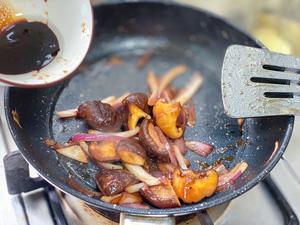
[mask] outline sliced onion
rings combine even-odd
[[[134,128],[134,129],[122,132],[108,133],[102,132],[95,130],[90,130],[89,129],[88,134],[99,134],[108,135],[117,136],[121,137],[128,138],[135,136],[139,131],[139,129],[141,128],[138,127]]]
[[[143,209],[147,209],[151,208],[147,205],[139,203],[132,203],[130,204],[123,204],[119,205],[127,208],[133,208]]]
[[[57,152],[67,157],[78,161],[84,163],[88,163],[88,159],[86,155],[83,151],[80,146],[76,145],[72,145],[67,147],[61,148],[56,149]]]
[[[122,196],[118,202],[119,205],[124,204],[139,204],[143,202],[142,196],[138,193],[134,193],[130,194],[132,193],[123,192],[122,195]]]
[[[170,93],[168,90],[164,90],[161,94],[160,98],[164,100],[166,102],[171,102],[171,98]]]
[[[153,106],[159,98],[158,93],[158,80],[153,70],[150,70],[148,73],[147,81],[149,89],[150,89],[151,93],[149,98],[148,99],[148,105]]]
[[[237,121],[239,126],[243,126],[243,125],[245,121],[245,119],[243,118],[238,118]]]
[[[185,155],[187,151],[186,145],[185,144],[185,140],[182,138],[178,138],[180,139],[177,139],[172,143],[178,147],[181,153],[181,154]]]
[[[129,92],[124,93],[122,96],[121,96],[111,103],[111,106],[115,108],[115,109],[120,107],[122,105],[122,101],[129,95],[132,93]]]
[[[182,170],[186,170],[188,169],[186,164],[185,159],[181,153],[180,148],[179,150],[178,146],[174,145],[172,147],[178,163],[180,167]]]
[[[187,125],[191,127],[194,127],[196,123],[196,114],[195,105],[193,101],[191,100],[190,100],[185,104],[183,106],[183,110],[186,112],[188,121],[187,120]]]
[[[177,167],[178,165],[176,157],[174,153],[171,148],[170,148],[168,152],[169,153],[169,157],[170,161],[173,165]]]
[[[274,156],[277,152],[279,148],[279,141],[276,141],[274,145],[274,149],[270,157],[265,163],[266,164],[268,164],[271,159],[273,159]]]
[[[170,144],[168,143],[166,144],[166,148],[168,151],[168,153],[170,161],[173,165],[177,167],[178,165],[176,157],[174,152]]]
[[[113,135],[99,134],[93,134],[79,133],[72,136],[70,140],[73,142],[77,142],[86,141],[90,142],[93,141],[115,141],[117,142],[125,138],[123,137]]]
[[[108,57],[107,63],[108,65],[115,66],[121,65],[125,62],[124,61],[121,57],[116,55],[112,55],[109,59]]]
[[[162,93],[169,84],[175,79],[179,76],[186,72],[187,68],[185,65],[178,65],[169,70],[162,76],[158,89],[158,96],[161,96]]]
[[[88,144],[84,141],[80,141],[79,144],[81,148],[88,157],[92,157],[91,156],[88,149]]]
[[[136,65],[137,69],[138,69],[142,70],[150,60],[152,57],[154,53],[152,52],[154,51],[147,51],[149,52],[145,52],[138,60]]]
[[[185,144],[187,147],[187,148],[191,150],[197,154],[204,157],[208,156],[212,151],[215,148],[212,145],[197,141],[186,141]]]
[[[104,163],[98,162],[98,165],[104,168],[112,170],[119,170],[123,169],[123,166],[122,165],[118,165],[110,163]]]
[[[154,186],[160,184],[161,182],[158,178],[154,177],[143,169],[141,166],[128,164],[124,164],[124,165],[127,169],[129,171],[138,179],[143,182],[150,186]]]
[[[218,190],[223,189],[224,185],[226,187],[232,184],[244,173],[248,166],[249,165],[245,162],[241,162],[239,163],[227,173],[224,174],[219,177],[218,186]]]
[[[219,176],[223,175],[229,172],[228,170],[223,163],[218,163],[218,164],[213,166],[212,169],[213,169],[217,172]]]
[[[137,134],[138,133],[140,128],[139,127],[135,127],[137,128],[127,131],[123,132],[111,133],[103,133],[98,131],[94,131],[91,133],[85,134],[87,133],[78,133],[71,137],[71,141],[74,142],[89,141],[115,141],[117,142],[123,139],[131,137]]]
[[[58,117],[63,118],[76,117],[77,115],[77,111],[78,113],[77,107],[76,109],[72,109],[61,111],[55,113]]]
[[[103,196],[99,199],[101,200],[108,203],[117,204],[118,200],[122,197],[122,194],[116,194],[118,195],[108,196]]]
[[[136,184],[129,186],[125,188],[125,191],[129,193],[134,193],[138,192],[141,188],[143,188],[145,184],[143,183],[140,183]]]
[[[199,73],[195,73],[191,78],[187,85],[186,86],[179,94],[175,99],[174,101],[176,102],[180,102],[182,106],[183,105],[193,97],[193,96],[198,90],[201,86],[203,82],[203,78],[201,74]]]
[[[71,109],[60,111],[55,113],[58,117],[62,118],[66,118],[75,117],[77,116],[78,110],[77,108],[73,108],[75,109]],[[114,96],[109,96],[109,97],[102,99],[101,102],[109,104],[113,105],[112,104],[117,101],[116,97]]]
[[[178,166],[177,162],[176,157],[173,151],[170,143],[169,142],[169,141],[163,133],[159,127],[155,126],[155,129],[158,135],[158,137],[161,143],[164,144],[165,148],[168,152],[169,158],[172,164],[177,167]]]
[[[116,100],[116,97],[114,96],[111,96],[107,97],[101,100],[102,103],[111,104]]]

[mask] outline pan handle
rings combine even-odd
[[[200,211],[196,213],[196,214],[201,225],[214,225],[214,224],[211,218],[206,210],[202,211]]]
[[[121,213],[120,218],[120,225],[175,225],[175,217],[148,217],[136,216],[123,213]]]
[[[9,194],[14,195],[29,192],[33,190],[35,190],[42,187],[46,187],[48,184],[45,180],[39,177],[37,178],[31,178],[29,174],[29,166],[19,151],[15,151],[6,155],[3,160],[4,164],[5,172],[6,177],[7,187]]]
[[[135,216],[123,213],[121,213],[120,218],[120,225],[174,225],[176,224],[175,217],[149,217]],[[212,220],[206,210],[202,211],[200,211],[196,213],[196,214],[201,225],[212,225],[214,224]]]

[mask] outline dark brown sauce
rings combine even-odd
[[[236,142],[236,146],[239,147],[243,146],[243,145],[247,144],[247,141],[243,140],[244,139],[240,139]]]
[[[198,164],[200,171],[205,170],[206,170],[211,166],[209,164],[203,161],[199,161]]]
[[[230,162],[234,160],[234,157],[232,156],[224,156],[226,157],[222,157],[216,160],[213,164],[213,165],[217,165],[223,163],[225,161],[226,161]]]
[[[6,27],[1,31],[0,36],[0,73],[9,75],[13,75],[27,73],[32,71],[39,70],[49,64],[55,57],[58,53],[60,49],[58,40],[56,36],[52,30],[45,24],[40,22],[32,22],[22,21]]]

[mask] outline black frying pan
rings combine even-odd
[[[237,121],[226,116],[223,109],[220,83],[221,69],[224,53],[227,47],[232,44],[239,44],[260,47],[258,43],[246,34],[220,19],[205,12],[172,3],[147,2],[115,3],[101,5],[95,9],[95,26],[94,41],[85,61],[72,78],[57,86],[45,89],[28,90],[13,88],[7,88],[5,98],[5,108],[8,122],[13,136],[20,150],[27,161],[49,182],[65,192],[73,195],[96,207],[107,210],[138,215],[183,215],[212,207],[230,200],[240,195],[250,189],[265,177],[275,165],[285,150],[292,132],[294,118],[289,116],[246,119],[243,136],[241,137]],[[94,176],[98,169],[91,164],[85,166],[57,154],[45,145],[42,140],[46,138],[53,138],[61,143],[67,141],[72,134],[88,129],[84,122],[76,119],[60,120],[54,115],[55,111],[76,107],[85,100],[98,99],[112,95],[120,95],[127,91],[146,91],[146,75],[149,67],[161,74],[178,63],[185,64],[190,68],[189,73],[198,70],[204,75],[204,85],[194,99],[197,111],[197,124],[195,128],[186,130],[186,137],[210,143],[216,147],[215,151],[207,158],[202,158],[192,153],[187,154],[192,163],[192,168],[199,168],[199,160],[211,164],[222,157],[233,156],[233,161],[224,161],[225,166],[232,167],[238,162],[245,160],[249,165],[248,169],[242,177],[227,191],[218,193],[197,204],[184,205],[180,208],[166,209],[162,210],[154,208],[149,210],[126,208],[105,203],[80,193],[67,184],[68,176],[72,175],[81,185],[92,189],[96,188]],[[143,71],[137,70],[135,66],[137,59],[147,50],[154,50],[155,54],[153,58]],[[119,55],[124,59],[125,63],[119,66],[109,66],[106,62],[111,55]],[[12,110],[19,112],[22,128],[18,127],[12,117]],[[247,141],[246,145],[237,147],[236,143],[241,138]],[[277,151],[273,153],[275,141],[279,141],[280,145]],[[178,80],[177,84],[184,83],[188,76],[184,76]]]

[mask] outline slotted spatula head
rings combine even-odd
[[[254,48],[238,45],[232,45],[227,49],[223,63],[222,74],[222,92],[224,108],[228,116],[235,118],[268,116],[277,115],[300,115],[300,59],[295,57],[271,52],[265,49]]]

